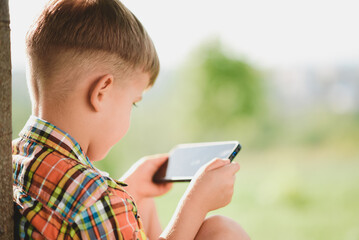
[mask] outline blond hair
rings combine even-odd
[[[138,19],[118,0],[55,0],[49,2],[41,14],[27,33],[26,40],[27,50],[30,62],[30,69],[31,75],[30,84],[34,97],[38,99],[39,92],[46,88],[47,82],[58,70],[64,64],[71,66],[72,62],[79,63],[84,59],[90,58],[94,61],[103,61],[120,70],[133,69],[138,69],[150,74],[150,80],[149,86],[153,85],[159,71],[159,60],[154,46],[146,31]]]

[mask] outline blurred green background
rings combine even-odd
[[[145,26],[157,49],[161,62],[161,70],[158,80],[152,89],[145,93],[144,98],[133,111],[132,124],[128,134],[113,148],[108,156],[95,165],[117,179],[136,161],[143,156],[166,152],[178,143],[232,140],[239,140],[243,147],[236,159],[242,166],[237,178],[233,200],[229,205],[210,214],[224,214],[237,220],[248,232],[253,239],[282,239],[359,240],[359,34],[357,30],[359,2],[350,0],[297,0],[289,1],[281,0],[221,1],[195,0],[170,1],[162,0],[147,1],[137,0],[122,0]],[[48,0],[18,0],[9,2],[13,69],[13,132],[15,138],[30,114],[30,102],[26,87],[24,36],[32,21]],[[158,209],[163,227],[167,224],[187,184],[178,182],[168,194],[157,199]]]
[[[126,136],[114,147],[106,158],[95,165],[115,178],[119,178],[136,160],[146,155],[167,152],[175,145],[180,143],[230,140],[239,140],[243,148],[235,160],[240,163],[241,169],[237,176],[235,191],[232,202],[224,208],[211,213],[226,215],[238,221],[247,231],[253,239],[336,239],[359,240],[359,100],[358,65],[350,66],[339,66],[325,71],[310,67],[297,69],[264,69],[236,54],[216,37],[203,42],[191,52],[183,64],[174,69],[163,69],[153,89],[145,93],[144,98],[133,111],[131,128]],[[21,71],[13,71],[13,125],[14,139],[25,123],[30,113],[30,102],[26,87],[25,73]],[[158,209],[162,225],[166,225],[174,211],[179,199],[187,187],[187,183],[176,183],[170,193],[157,199]]]

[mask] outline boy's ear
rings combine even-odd
[[[92,88],[90,89],[89,96],[90,104],[93,109],[98,113],[101,109],[103,104],[106,97],[109,93],[109,90],[113,87],[114,83],[114,79],[112,74],[106,74],[96,81],[93,84]]]

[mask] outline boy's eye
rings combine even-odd
[[[135,103],[133,103],[133,107],[137,107],[137,104]]]

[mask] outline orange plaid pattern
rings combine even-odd
[[[47,122],[36,117],[31,116],[20,135],[20,138],[13,141],[13,152],[14,200],[21,214],[19,226],[19,239],[137,239],[141,240],[146,238],[136,206],[132,199],[124,189],[125,184],[102,174],[92,164],[82,151],[78,143],[70,136],[62,130]]]

